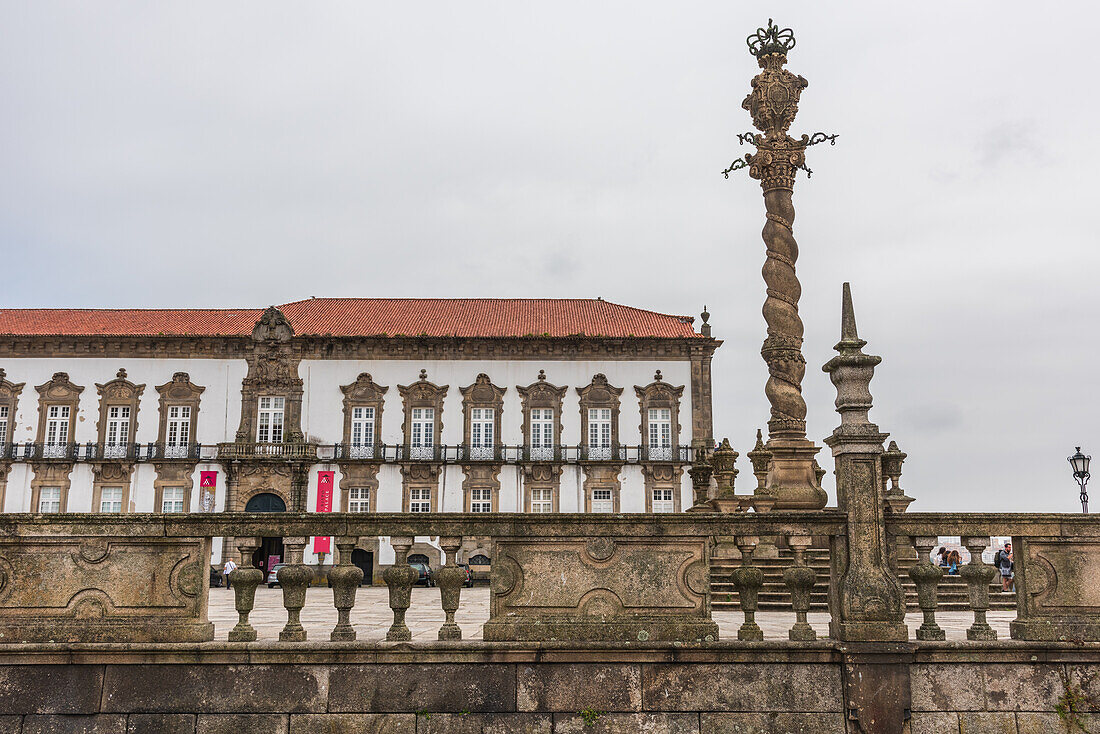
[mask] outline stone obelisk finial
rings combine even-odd
[[[762,71],[752,81],[752,91],[742,103],[761,134],[749,133],[738,137],[756,146],[757,150],[734,163],[725,173],[748,166],[750,176],[761,181],[767,219],[762,232],[767,256],[762,272],[768,293],[763,308],[768,333],[760,352],[770,371],[765,390],[771,409],[767,447],[772,457],[766,487],[776,498],[776,509],[816,509],[824,507],[827,499],[814,470],[814,456],[820,449],[806,438],[806,405],[800,390],[806,365],[801,350],[804,328],[798,312],[801,288],[795,269],[799,249],[792,232],[795,212],[792,200],[796,171],[805,168],[805,149],[814,143],[836,139],[819,133],[795,139],[786,134],[796,115],[800,93],[809,85],[805,79],[783,68],[795,40],[791,29],[780,29],[769,20],[768,28],[761,28],[746,40]]]

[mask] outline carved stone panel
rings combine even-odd
[[[296,484],[300,477],[301,470],[294,466],[273,464],[243,464],[230,470],[227,511],[243,512],[249,500],[259,494],[274,494],[282,499],[288,511],[304,511],[304,507],[299,508],[295,501],[298,494]]]
[[[210,543],[206,538],[94,537],[21,537],[0,540],[0,641],[7,643],[19,642],[193,642],[213,640],[213,625],[206,621]]]
[[[599,536],[550,539],[502,538],[494,539],[495,556],[492,563],[490,618],[483,628],[485,641],[557,639],[635,641],[693,641],[718,639],[717,627],[710,619],[709,561],[706,538],[685,537],[648,538]]]
[[[1017,590],[1018,616],[1010,625],[1011,636],[1017,639],[1046,641],[1100,641],[1100,540],[1093,538],[1037,538],[1013,537]]]

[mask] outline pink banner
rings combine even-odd
[[[218,471],[200,471],[200,507],[205,512],[212,512],[214,509]]]
[[[332,512],[334,471],[319,471],[318,476],[318,486],[316,512]],[[314,553],[331,553],[331,537],[314,537]]]

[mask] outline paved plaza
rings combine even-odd
[[[351,620],[361,641],[383,640],[392,620],[392,612],[388,605],[388,590],[384,587],[364,587],[359,589]],[[415,641],[434,641],[444,618],[438,588],[414,587],[406,620]],[[308,588],[306,605],[301,614],[301,619],[310,640],[326,640],[336,621],[336,611],[332,604],[332,591],[326,587]],[[261,587],[256,590],[256,606],[249,618],[261,639],[276,639],[286,620],[281,590]],[[461,605],[455,620],[462,629],[464,639],[480,639],[482,624],[489,618],[489,589],[485,587],[463,588]],[[224,640],[237,619],[233,604],[233,592],[224,588],[211,588],[209,618],[216,626],[215,639]],[[760,612],[756,616],[766,639],[787,640],[787,632],[794,620],[794,613]],[[936,621],[946,630],[947,640],[966,640],[965,631],[974,618],[970,612],[939,612]],[[743,614],[736,612],[714,612],[713,617],[719,626],[721,639],[736,639],[737,629],[743,620]],[[988,612],[988,621],[1002,639],[1009,638],[1009,622],[1016,617],[1014,611]],[[827,634],[829,614],[821,612],[808,614],[808,620],[821,638]],[[921,623],[921,615],[913,612],[905,617],[912,633]]]

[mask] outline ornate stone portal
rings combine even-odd
[[[761,352],[770,372],[765,389],[771,408],[767,449],[772,456],[765,487],[776,499],[775,509],[821,509],[828,501],[815,472],[814,455],[821,449],[806,438],[806,405],[800,391],[806,362],[801,352],[804,328],[798,312],[801,289],[795,269],[799,249],[793,235],[793,186],[797,170],[805,167],[805,149],[812,144],[836,138],[819,133],[796,140],[786,133],[796,114],[801,91],[809,85],[805,79],[784,69],[788,52],[796,43],[790,28],[781,30],[771,22],[746,40],[763,71],[752,80],[753,90],[742,103],[763,135],[748,133],[739,136],[740,141],[752,143],[758,150],[737,161],[724,173],[748,167],[750,176],[762,183],[767,218],[762,234],[768,255],[762,271],[768,290],[763,309],[768,331]]]

